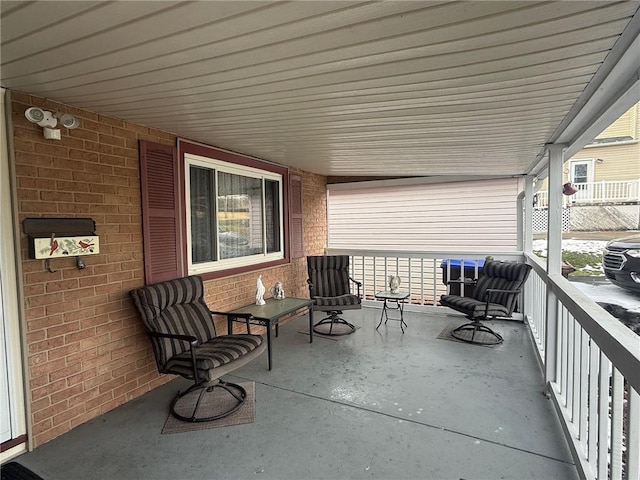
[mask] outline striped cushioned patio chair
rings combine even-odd
[[[222,381],[220,377],[251,361],[263,352],[266,346],[261,335],[244,334],[217,336],[211,312],[204,301],[204,291],[202,279],[198,276],[190,276],[146,286],[131,291],[130,295],[141,316],[150,338],[159,373],[177,374],[194,382],[185,392],[178,392],[170,407],[171,414],[182,421],[199,422],[215,420],[232,414],[242,405],[246,397],[246,390],[239,385]],[[204,395],[221,389],[232,396],[231,406],[221,411],[203,413],[198,410]],[[199,392],[190,415],[184,415],[185,408],[180,408],[178,402],[192,392]],[[185,398],[184,402],[192,401]]]
[[[310,291],[310,298],[315,302],[312,310],[326,312],[330,314],[313,326],[314,332],[327,335],[343,335],[355,332],[355,326],[338,316],[345,310],[361,308],[361,297],[360,293],[361,283],[355,280],[349,276],[349,256],[342,255],[338,256],[307,256],[308,278],[308,283]],[[357,295],[351,294],[351,281],[357,286]],[[348,328],[333,328],[337,325],[342,325]],[[328,331],[325,325],[329,325]]]
[[[482,274],[478,280],[472,297],[466,297],[455,295],[441,295],[441,304],[467,315],[471,322],[456,328],[451,333],[455,338],[472,343],[488,344],[499,343],[503,341],[502,336],[480,322],[481,319],[496,318],[510,318],[516,308],[519,296],[531,270],[531,266],[527,264],[511,262],[488,261],[484,265]],[[476,336],[476,332],[485,332],[495,337],[495,341],[485,341]]]

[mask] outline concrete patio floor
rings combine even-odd
[[[354,334],[335,340],[318,337],[309,345],[307,336],[299,332],[309,323],[305,316],[281,327],[279,337],[274,340],[273,370],[268,372],[266,354],[224,378],[233,381],[255,381],[256,391],[256,418],[255,423],[183,433],[160,434],[167,417],[169,400],[188,383],[179,378],[28,453],[14,459],[48,480],[93,479],[365,479],[574,479],[578,476],[551,403],[543,394],[543,381],[526,325],[519,322],[487,322],[505,337],[504,344],[490,348],[436,338],[451,323],[461,324],[465,319],[457,315],[405,312],[407,327],[403,335],[397,322],[390,322],[376,331],[380,309],[366,308],[345,313],[345,317],[359,327]]]

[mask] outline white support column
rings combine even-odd
[[[564,145],[553,145],[549,147],[549,167],[548,190],[548,217],[547,240],[547,271],[550,275],[561,273],[562,260],[561,256],[562,226],[563,198],[562,190],[563,174],[563,161]]]
[[[524,220],[525,196],[525,192],[521,192],[517,198],[516,212],[517,216],[516,220],[517,226],[517,231],[516,246],[517,250],[524,251]]]
[[[533,185],[535,177],[530,175],[525,177],[524,218],[524,244],[522,250],[528,252],[532,252],[533,234],[533,198],[534,196]]]
[[[549,145],[548,208],[547,245],[547,271],[549,275],[561,274],[562,262],[561,254],[562,230],[562,199],[563,161],[564,145]],[[545,364],[545,384],[555,381],[557,377],[558,331],[558,318],[559,314],[557,297],[549,286],[547,292],[546,317]]]
[[[519,230],[518,241],[518,249],[527,252],[532,252],[533,232],[533,187],[534,177],[530,175],[525,177],[524,191],[519,198],[520,200],[518,207],[518,226]],[[533,311],[533,282],[530,281],[525,284],[524,297],[524,308],[523,312],[525,316],[525,321],[528,322]]]

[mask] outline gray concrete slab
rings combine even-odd
[[[360,327],[354,334],[336,341],[316,336],[312,345],[307,336],[297,332],[307,326],[305,317],[282,327],[274,345],[274,369],[268,372],[266,356],[234,372],[228,379],[256,381],[256,423],[177,434],[161,435],[170,398],[186,381],[179,379],[83,425],[16,460],[48,479],[207,479],[212,478],[319,479],[365,478],[400,479],[573,479],[578,477],[550,401],[544,397],[542,379],[525,326],[517,322],[495,322],[493,326],[505,336],[505,343],[492,349],[435,338],[448,323],[465,321],[460,316],[441,316],[404,312],[408,327],[404,336],[396,322],[375,330],[380,310],[366,308],[360,311],[345,312],[346,317]]]

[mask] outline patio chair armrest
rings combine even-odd
[[[511,293],[518,294],[522,292],[522,289],[513,290],[497,289],[487,289],[485,292],[486,297],[485,312],[485,317],[487,317],[488,316],[489,308],[491,301],[492,294],[497,293]]]
[[[361,295],[361,290],[362,282],[358,281],[353,278],[349,276],[348,279],[357,285],[357,292],[358,290],[357,296],[360,297]]]
[[[167,333],[153,332],[149,332],[149,335],[153,337],[163,338],[167,338],[181,340],[189,342],[191,346],[195,346],[199,345],[199,341],[195,336],[189,335],[173,334]]]
[[[460,284],[464,283],[466,285],[476,285],[478,280],[478,279],[465,278],[465,279],[459,278],[461,279],[456,279],[448,280],[445,284],[445,285],[456,284]]]
[[[522,289],[511,290],[499,289],[487,289],[486,292],[488,298],[490,298],[493,293],[521,293]]]
[[[193,370],[194,380],[196,383],[200,383],[197,369],[197,365],[195,351],[195,347],[199,346],[199,341],[195,336],[187,335],[174,334],[155,332],[149,332],[150,336],[161,338],[168,338],[180,340],[187,341],[189,342],[190,348],[191,361]]]

